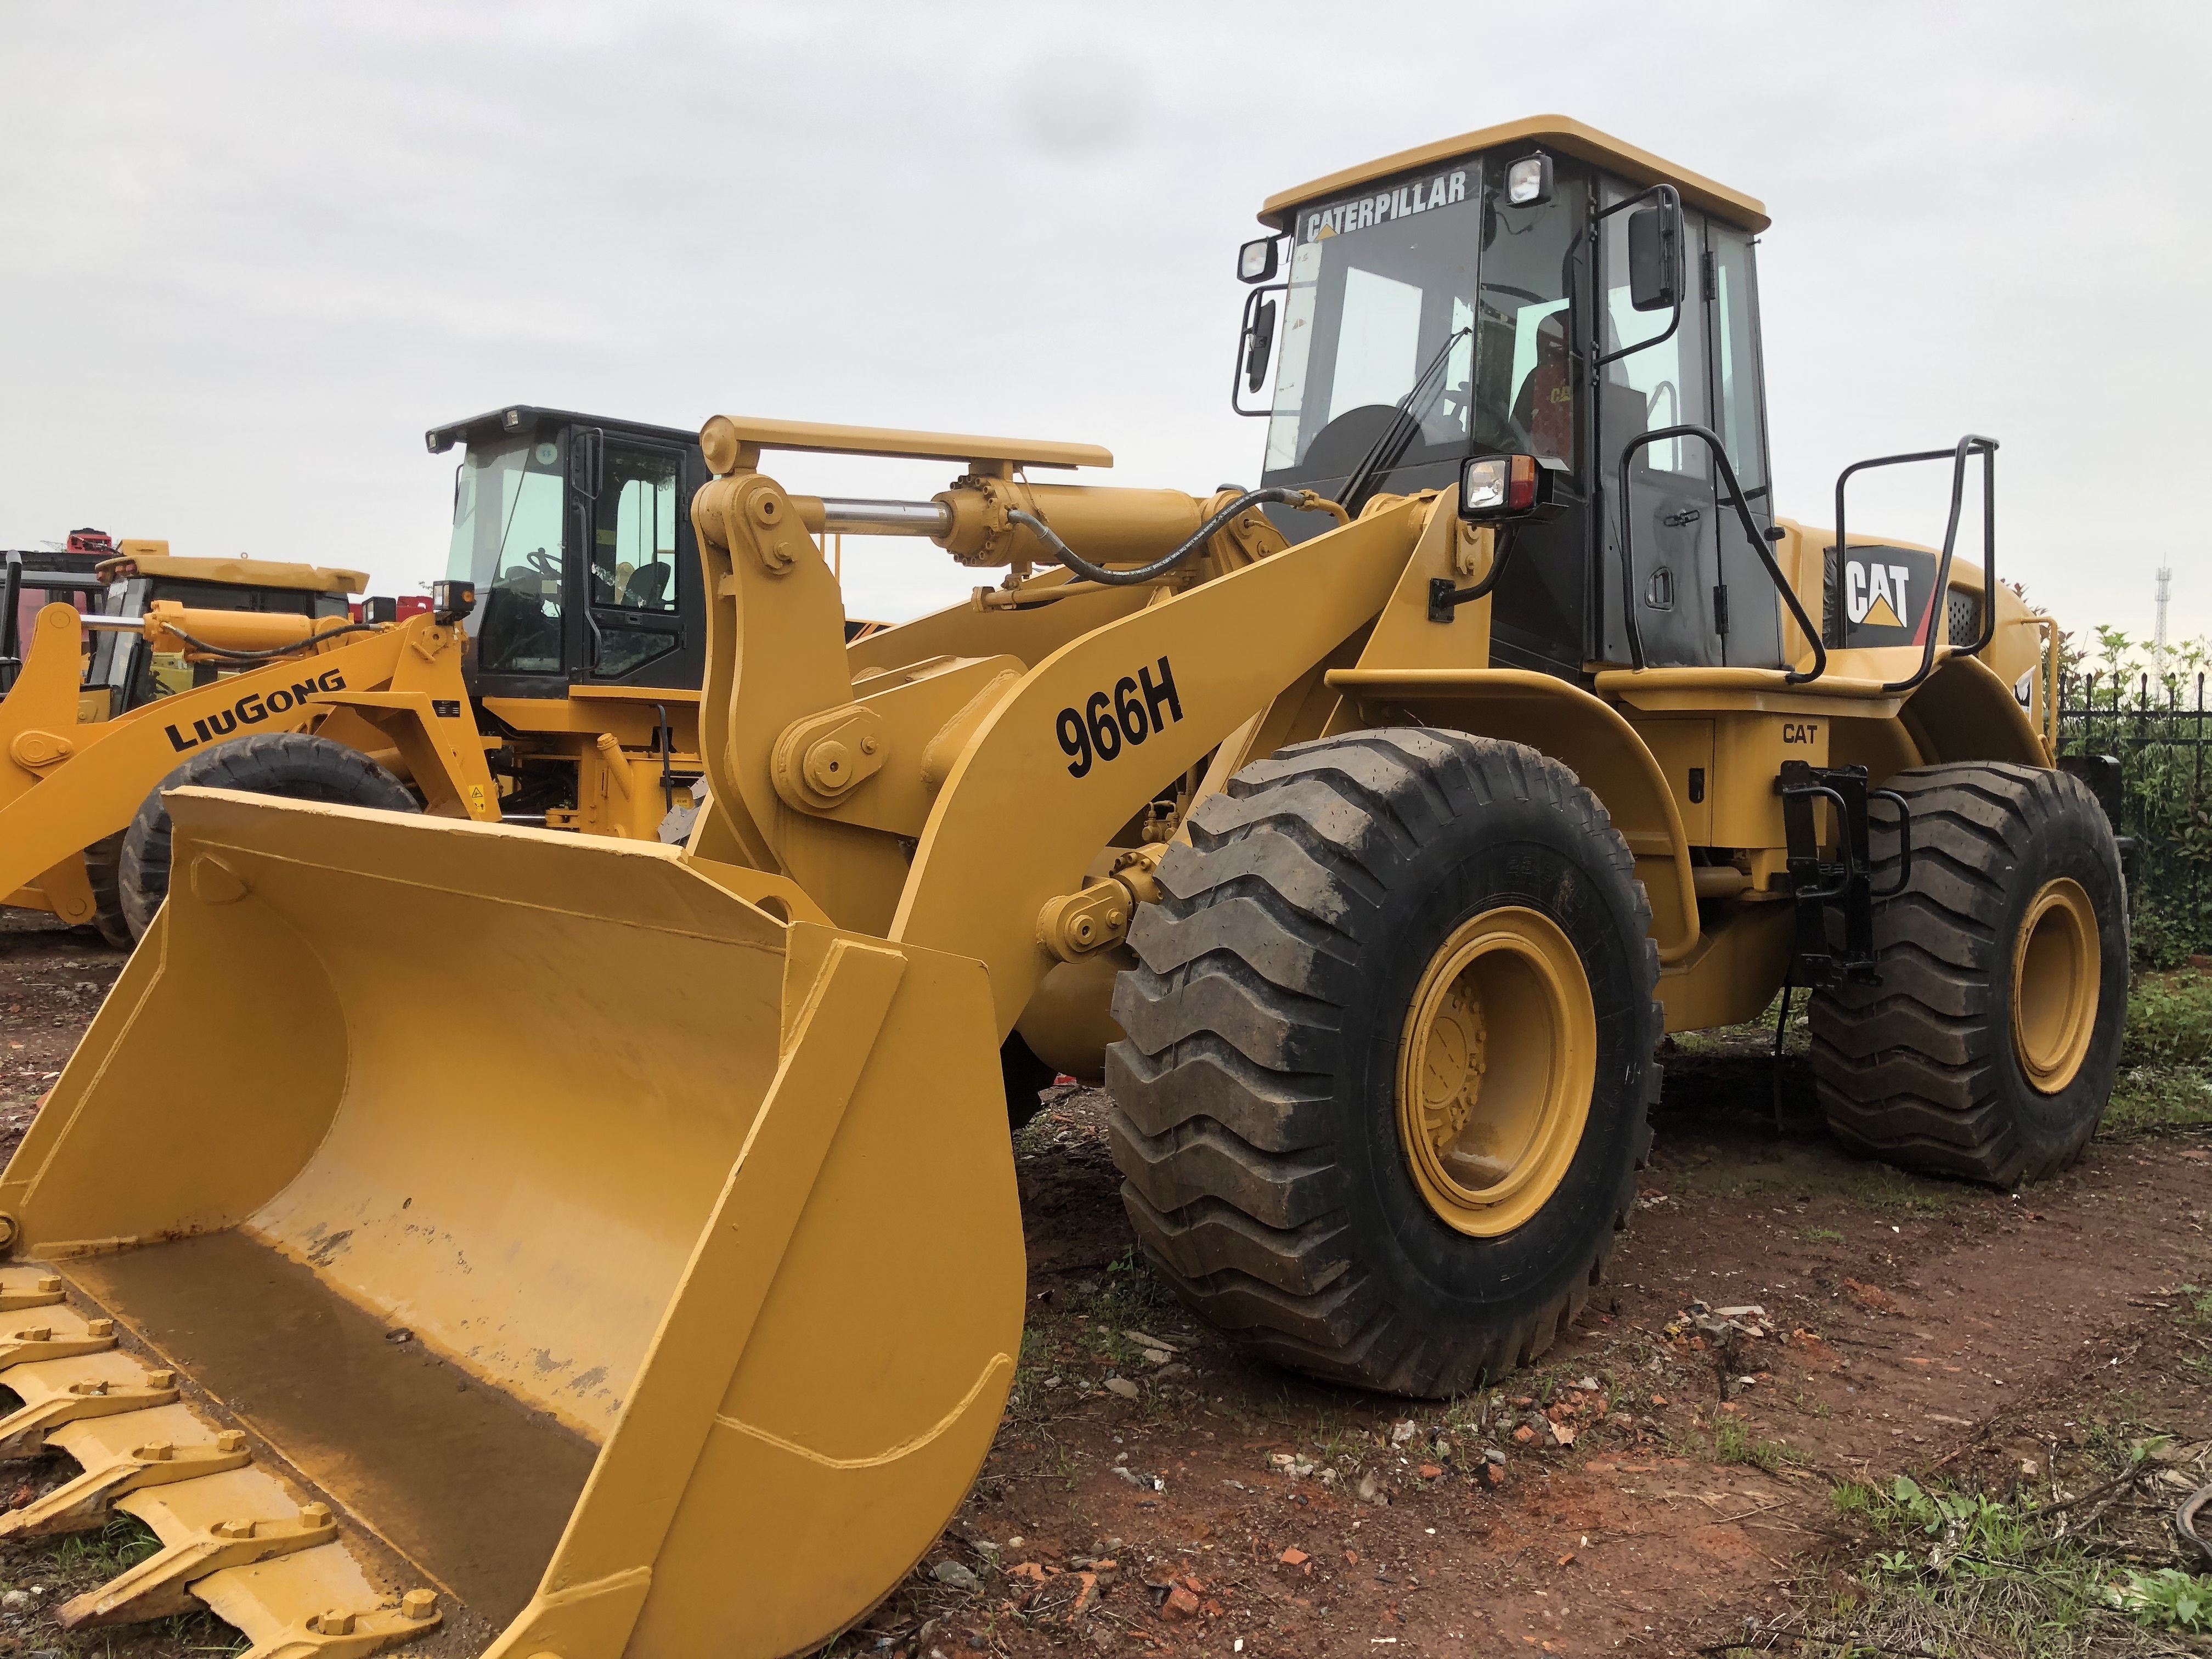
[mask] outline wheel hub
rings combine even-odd
[[[1401,1146],[1418,1188],[1438,1218],[1470,1237],[1492,1237],[1510,1231],[1534,1215],[1557,1188],[1580,1144],[1595,1079],[1595,1019],[1588,981],[1572,944],[1552,920],[1532,909],[1504,906],[1462,922],[1436,951],[1414,992],[1403,1034],[1397,1080],[1397,1116]]]
[[[2100,950],[2096,914],[2085,890],[2072,878],[2060,878],[2045,884],[2037,893],[2022,921],[2014,956],[2012,1008],[2014,1048],[2027,1082],[2040,1093],[2057,1094],[2073,1081],[2087,1053],[2096,1019],[2100,985]]]

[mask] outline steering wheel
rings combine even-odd
[[[562,574],[557,562],[547,555],[542,547],[524,554],[525,562],[540,575],[559,581]]]

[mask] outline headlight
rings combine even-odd
[[[1278,254],[1278,239],[1268,237],[1248,242],[1241,246],[1238,262],[1239,280],[1248,283],[1257,283],[1268,280],[1275,274]]]
[[[1553,194],[1553,167],[1549,155],[1539,153],[1515,161],[1509,166],[1506,176],[1506,193],[1508,203],[1515,206],[1535,205],[1548,201]]]
[[[1527,514],[1549,504],[1548,475],[1534,454],[1521,453],[1471,458],[1463,464],[1460,516],[1472,520],[1503,519]]]
[[[1498,510],[1506,506],[1510,458],[1496,457],[1470,460],[1465,471],[1462,494],[1462,508],[1468,511]]]
[[[434,622],[440,626],[450,625],[465,618],[473,611],[477,598],[473,582],[456,580],[440,580],[431,583],[431,606]]]

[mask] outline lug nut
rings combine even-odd
[[[434,1591],[426,1589],[416,1589],[405,1592],[401,1600],[401,1609],[403,1615],[411,1620],[419,1621],[428,1620],[434,1613],[437,1597]]]

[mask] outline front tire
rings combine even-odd
[[[1171,849],[1158,869],[1165,902],[1140,908],[1128,937],[1142,966],[1121,976],[1113,1012],[1128,1036],[1107,1051],[1113,1149],[1131,1222],[1149,1260],[1187,1304],[1251,1350],[1316,1376],[1426,1397],[1461,1392],[1542,1353],[1585,1303],[1629,1212],[1658,1086],[1656,947],[1629,851],[1596,799],[1564,768],[1525,747],[1436,729],[1394,727],[1301,744],[1243,770],[1192,815],[1192,844]]]
[[[132,932],[120,897],[120,863],[125,831],[118,831],[104,837],[84,848],[82,854],[96,908],[93,925],[106,945],[128,951],[135,946],[137,935]]]
[[[362,752],[337,741],[306,733],[277,732],[240,738],[204,750],[178,765],[150,792],[123,837],[119,869],[119,898],[133,941],[144,935],[169,888],[173,831],[163,796],[170,789],[193,786],[230,789],[306,800],[410,812],[420,810],[416,799],[403,783]]]
[[[1874,936],[1881,986],[1846,984],[1815,994],[1810,1006],[1814,1072],[1832,1130],[1849,1146],[1905,1168],[2005,1186],[2056,1175],[2081,1156],[2106,1108],[2122,1043],[2128,970],[2125,890],[2112,830],[2087,785],[2063,772],[2010,763],[1960,763],[1907,770],[1887,783],[1909,802],[1914,865],[1906,890],[1877,906]],[[1893,879],[1898,848],[1893,818],[1874,819],[1869,843],[1878,885]]]

